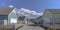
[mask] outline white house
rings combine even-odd
[[[17,23],[17,18],[18,16],[17,15],[16,8],[6,7],[4,8],[0,8],[0,24],[6,24]]]
[[[16,9],[17,10],[15,7],[9,14],[8,17],[8,22],[11,23],[17,23],[18,17]]]

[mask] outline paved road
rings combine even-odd
[[[38,26],[32,25],[26,25],[20,29],[18,30],[46,30]]]

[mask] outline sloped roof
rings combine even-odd
[[[0,15],[7,15],[15,8],[6,7],[8,8],[1,8],[0,6]]]
[[[55,14],[60,14],[60,9],[45,9],[48,11],[54,14],[57,13]]]

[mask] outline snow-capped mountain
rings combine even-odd
[[[43,13],[37,13],[36,11],[23,8],[19,9],[18,8],[18,12],[17,10],[19,16],[25,16],[30,19],[31,18],[36,18],[43,15]]]

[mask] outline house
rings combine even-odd
[[[60,9],[45,9],[44,13],[42,19],[43,17],[44,22],[43,22],[45,26],[53,28],[54,27],[59,28],[60,26]]]
[[[51,23],[60,23],[60,9],[45,9],[43,16],[43,19],[46,20],[50,20]]]
[[[19,16],[18,19],[18,23],[24,23],[25,16]]]
[[[0,24],[6,24],[17,23],[17,17],[16,8],[6,7],[4,8],[0,8]]]
[[[29,19],[27,18],[25,17],[27,16],[19,16],[18,19],[18,23],[22,23],[27,24],[29,23]]]

